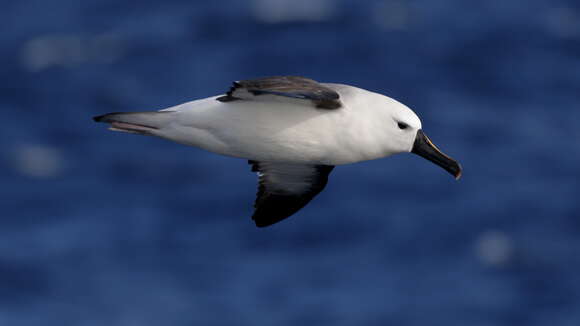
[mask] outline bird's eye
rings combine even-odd
[[[409,127],[408,124],[401,122],[397,122],[399,129],[403,130],[408,128]]]

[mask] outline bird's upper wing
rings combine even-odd
[[[254,206],[255,210],[252,218],[258,227],[263,227],[271,225],[284,219],[295,213],[307,204],[319,193],[323,190],[327,183],[328,177],[334,166],[322,165],[311,165],[248,161],[252,166],[252,171],[257,172],[259,180],[257,196]]]
[[[316,108],[327,109],[337,109],[342,106],[339,94],[334,90],[311,79],[295,76],[274,76],[248,80],[236,81],[227,93],[223,96],[217,98],[218,101],[225,102],[240,100],[255,100],[257,97],[265,95],[274,95],[270,98],[283,97],[308,101],[312,102]]]

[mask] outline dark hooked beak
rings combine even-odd
[[[420,128],[417,132],[416,138],[411,152],[420,156],[438,165],[447,171],[451,174],[457,179],[461,178],[462,169],[459,163],[450,157],[441,152],[431,141],[424,133]]]

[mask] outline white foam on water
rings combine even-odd
[[[22,145],[15,150],[13,157],[14,168],[20,173],[27,176],[40,178],[53,177],[60,175],[63,171],[64,167],[64,159],[61,152],[58,149],[42,145]]]
[[[508,235],[501,231],[491,230],[493,231],[488,231],[480,235],[476,242],[475,248],[477,256],[484,264],[495,266],[500,266],[508,264],[509,262],[513,260],[514,252],[514,248],[512,239],[510,239]]]
[[[252,11],[256,19],[261,22],[268,23],[280,23],[289,22],[308,21],[312,22],[329,20],[336,14],[336,5],[333,1],[325,0],[252,0]]]

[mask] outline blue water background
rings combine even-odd
[[[580,128],[580,7],[577,1],[553,0],[426,1],[329,1],[319,0],[233,1],[3,0],[0,9],[0,325],[117,326],[178,325],[559,325],[580,326]],[[295,216],[270,228],[257,229],[250,219],[257,181],[244,160],[229,158],[154,138],[108,132],[104,125],[94,123],[90,117],[107,112],[153,110],[224,92],[235,79],[284,74],[303,75],[321,81],[348,83],[389,95],[412,107],[422,119],[425,132],[445,151],[463,163],[465,176],[458,182],[436,166],[414,155],[405,155],[335,168],[326,190]]]

